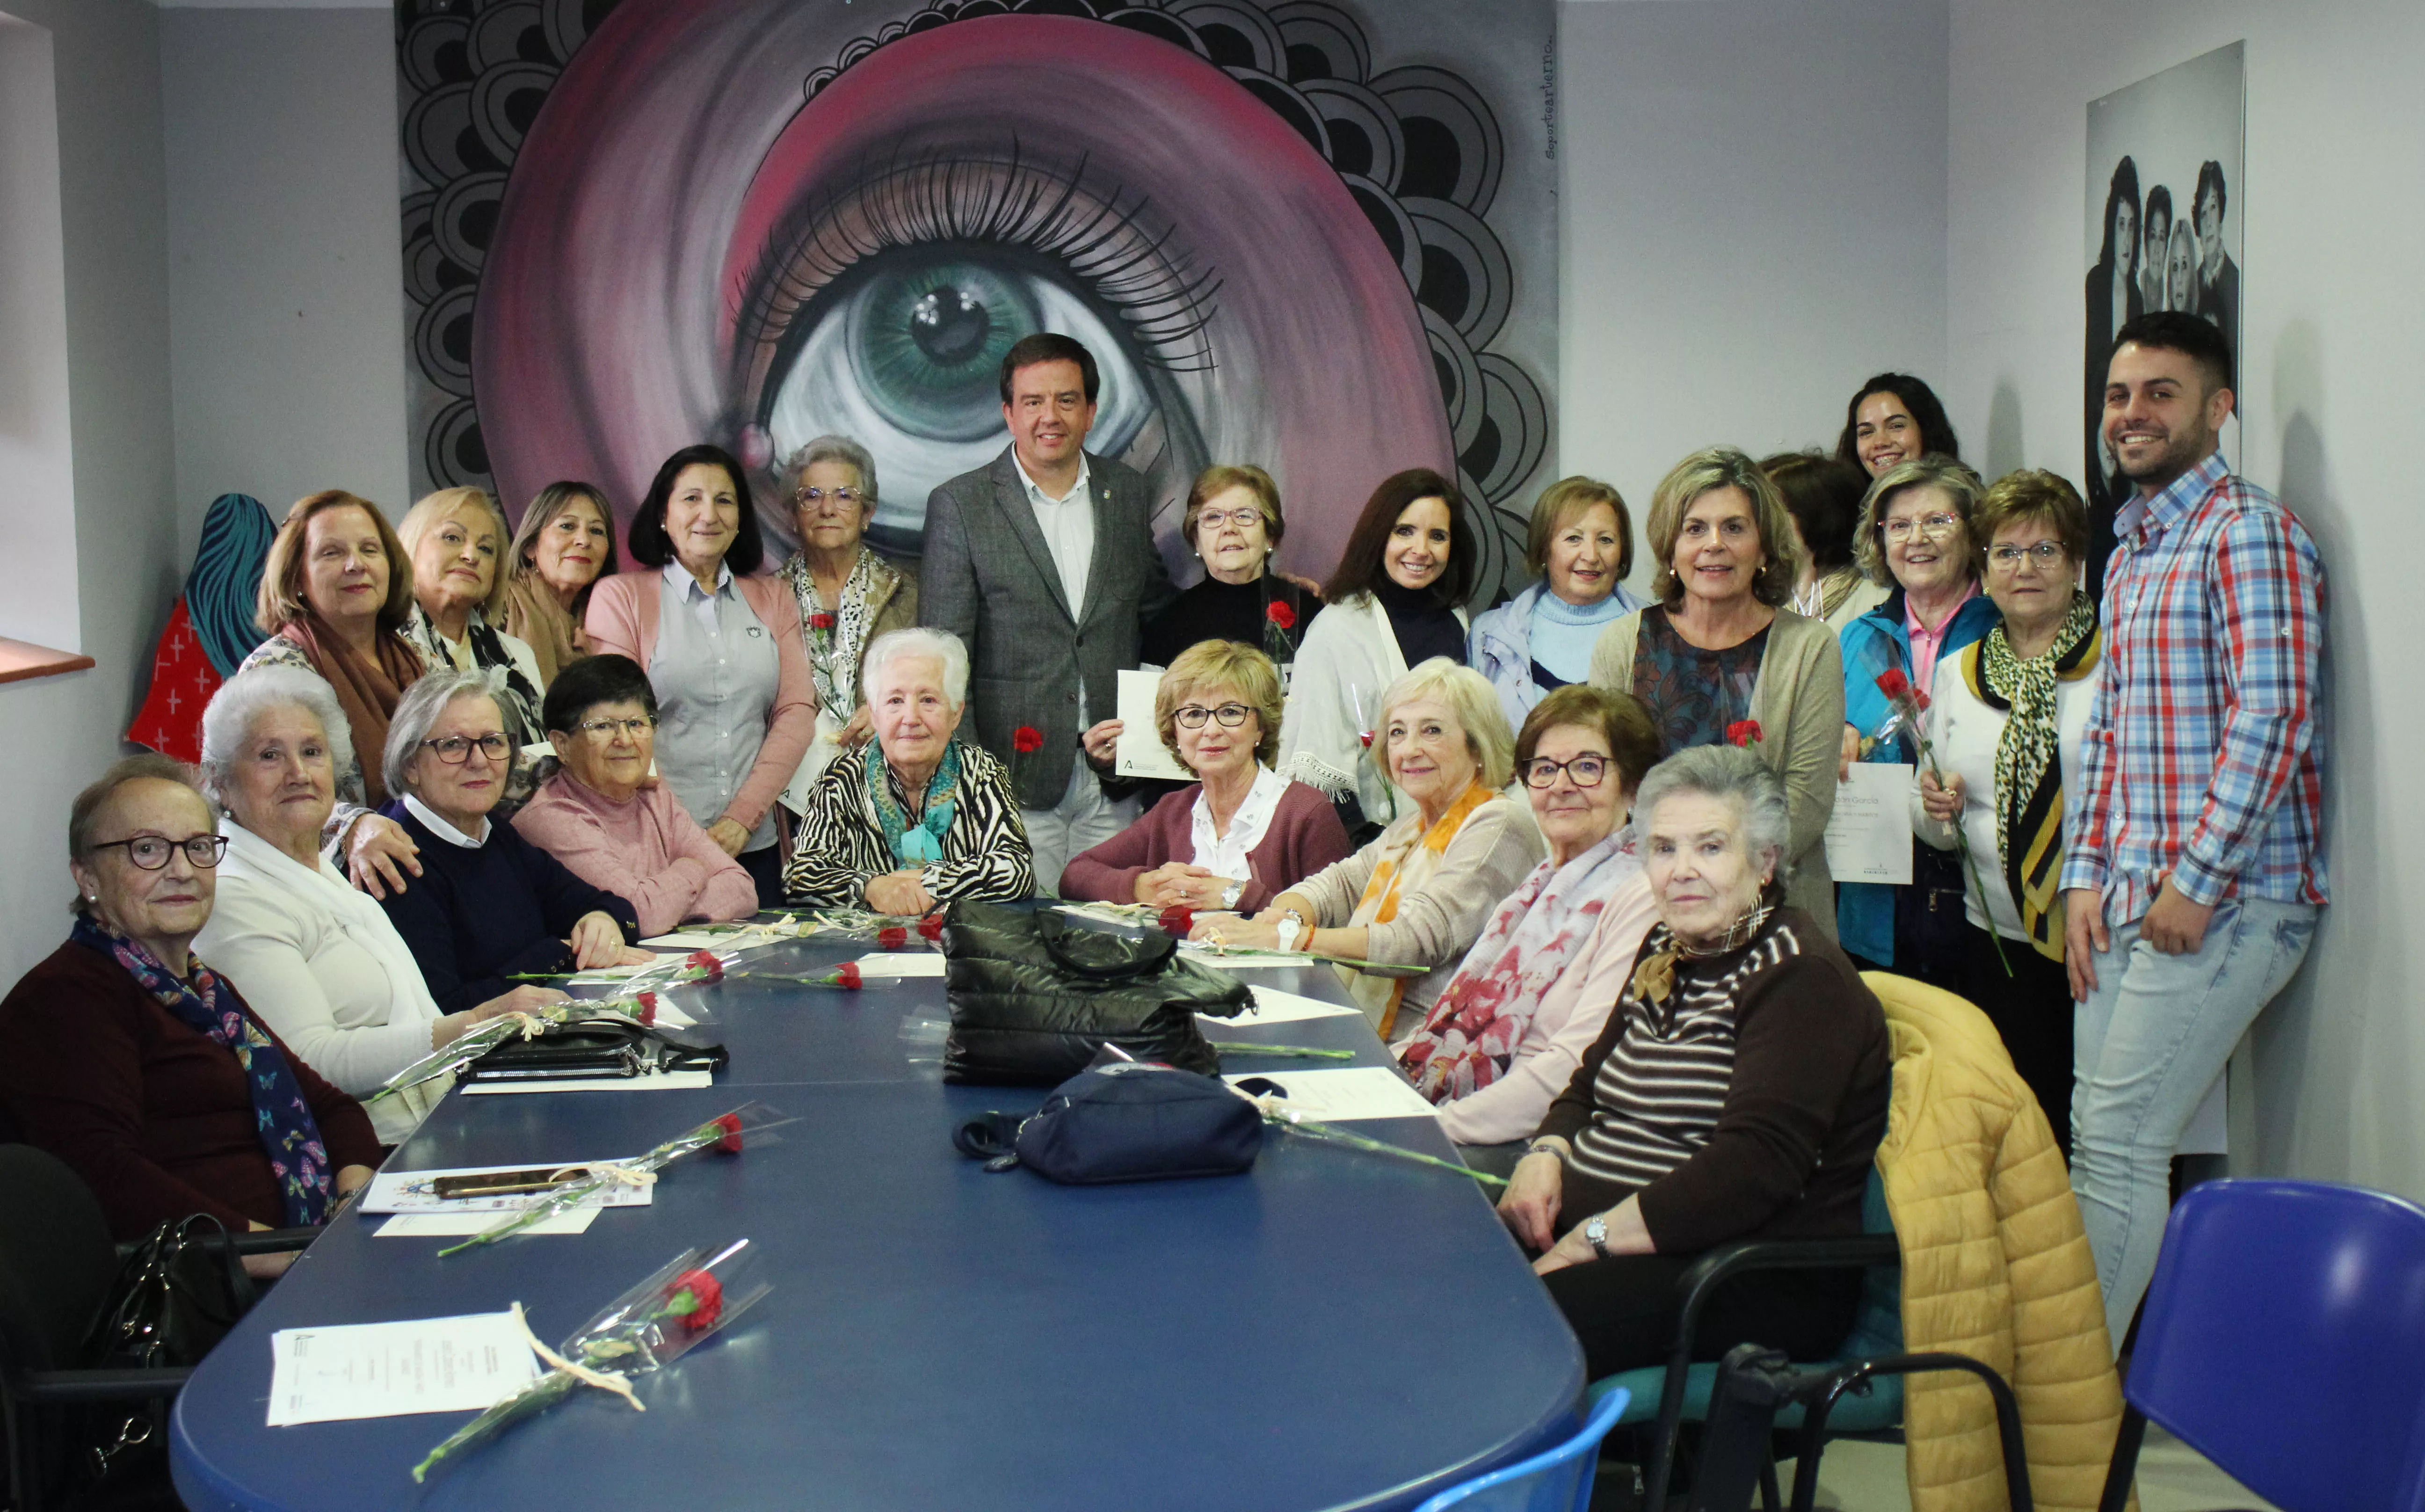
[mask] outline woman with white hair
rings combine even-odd
[[[1634,819],[1658,914],[1604,1029],[1542,1122],[1498,1207],[1582,1343],[1591,1379],[1663,1359],[1674,1339],[1678,1279],[1704,1250],[1739,1239],[1845,1237],[1860,1231],[1864,1187],[1888,1113],[1887,1039],[1882,1005],[1812,916],[1785,900],[1791,822],[1785,784],[1756,754],[1740,748],[1700,746],[1652,768],[1637,793]],[[1720,1287],[1703,1314],[1694,1358],[1713,1360],[1735,1344],[1755,1339],[1798,1359],[1828,1359],[1851,1327],[1863,1276],[1855,1270],[1760,1272]]]
[[[506,619],[510,587],[505,554],[513,536],[494,497],[479,488],[449,488],[426,495],[407,511],[396,531],[410,558],[414,606],[404,635],[430,668],[467,670],[496,668],[503,674],[499,703],[510,721],[507,732],[522,745],[540,739],[538,713],[545,684],[536,653],[525,641],[496,627]]]
[[[815,780],[843,748],[863,744],[871,728],[859,677],[863,651],[880,635],[918,624],[918,587],[913,571],[885,560],[864,543],[864,532],[875,514],[878,499],[875,460],[862,445],[844,437],[826,434],[796,449],[783,470],[799,546],[777,571],[793,590],[814,678],[818,707],[818,732],[783,797],[787,806],[799,812]]]
[[[1513,777],[1513,741],[1496,689],[1479,673],[1440,655],[1422,661],[1390,684],[1379,700],[1380,754],[1389,780],[1409,799],[1406,809],[1364,848],[1292,887],[1248,921],[1228,915],[1197,922],[1193,938],[1263,949],[1296,950],[1373,963],[1370,968],[1339,968],[1351,995],[1388,1044],[1414,1036],[1496,908],[1542,860],[1545,844],[1527,810],[1502,793]]]
[[[194,943],[299,1058],[344,1092],[365,1098],[397,1070],[456,1038],[473,1024],[514,1009],[562,999],[555,990],[524,985],[457,1012],[443,1012],[432,998],[411,952],[377,903],[354,888],[318,848],[318,837],[334,803],[337,776],[354,758],[343,711],[323,679],[297,668],[267,665],[239,673],[217,689],[202,716],[202,771],[207,791],[223,808],[218,828],[229,844],[218,868],[217,905]],[[370,1105],[373,1125],[383,1144],[401,1143],[446,1088],[434,1081]]]
[[[966,649],[956,636],[932,628],[910,628],[880,635],[868,649],[861,677],[875,740],[842,755],[827,768],[809,796],[796,851],[785,877],[786,893],[798,902],[864,908],[882,914],[921,916],[961,897],[1009,902],[1034,893],[1033,859],[1006,767],[988,751],[956,737],[965,711],[969,666]]]
[[[430,672],[406,693],[392,719],[382,764],[389,789],[403,796],[387,810],[419,846],[424,874],[409,891],[392,893],[380,904],[417,960],[431,997],[442,1010],[459,1011],[505,994],[518,977],[646,963],[652,955],[628,946],[639,934],[632,903],[587,883],[506,824],[492,819],[516,754],[497,698],[501,674],[491,670]]]

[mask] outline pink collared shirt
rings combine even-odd
[[[1908,594],[1905,599],[1906,632],[1910,642],[1913,684],[1924,694],[1931,692],[1935,667],[1943,651],[1946,635],[1963,606],[1981,590],[1974,580],[1962,598],[1945,612],[1935,627],[1927,627],[1919,620]]]

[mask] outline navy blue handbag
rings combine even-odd
[[[1031,1117],[991,1113],[963,1124],[955,1134],[956,1147],[997,1171],[1021,1165],[1058,1183],[1087,1184],[1243,1173],[1253,1166],[1262,1141],[1262,1119],[1258,1108],[1215,1078],[1150,1062],[1116,1062],[1082,1072],[1057,1086]]]

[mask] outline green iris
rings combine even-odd
[[[905,432],[928,440],[953,442],[982,438],[1000,427],[999,381],[1001,361],[1017,341],[1041,328],[1036,304],[1018,280],[971,263],[934,263],[880,276],[855,302],[846,347],[864,396],[885,419]]]

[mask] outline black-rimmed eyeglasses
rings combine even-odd
[[[1563,763],[1545,758],[1534,758],[1523,764],[1522,774],[1528,786],[1538,789],[1546,789],[1553,784],[1560,771],[1565,771],[1578,787],[1587,788],[1596,787],[1603,781],[1610,764],[1610,758],[1586,752]]]
[[[464,764],[474,746],[489,760],[501,762],[509,758],[515,747],[505,733],[492,732],[478,737],[453,735],[425,740],[420,744],[434,752],[439,760],[448,764]]]
[[[1181,706],[1174,712],[1174,719],[1180,726],[1192,730],[1204,728],[1208,718],[1215,720],[1224,728],[1236,729],[1254,712],[1248,705],[1232,702],[1211,708],[1193,704]]]
[[[192,864],[202,869],[215,868],[222,859],[230,843],[226,835],[211,833],[192,836],[182,842],[174,842],[159,836],[140,836],[120,841],[96,843],[91,849],[124,848],[133,865],[147,871],[160,871],[168,865],[172,849],[182,848]]]

